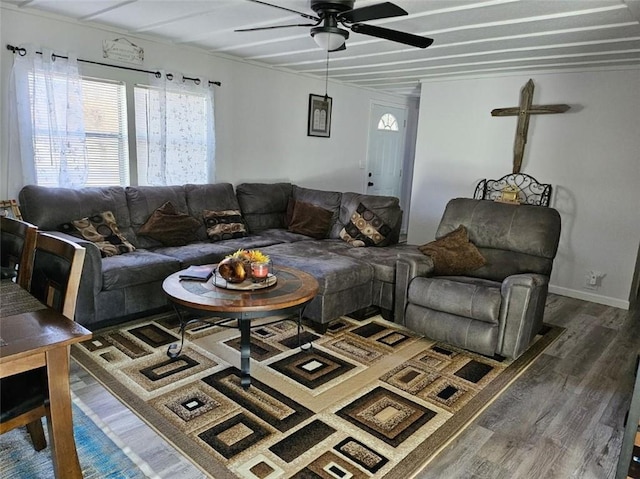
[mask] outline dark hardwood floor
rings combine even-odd
[[[512,479],[516,478],[601,479],[614,478],[624,427],[624,419],[632,393],[636,357],[640,348],[640,314],[559,296],[550,295],[545,316],[545,322],[565,327],[566,331],[550,348],[450,445],[416,476],[420,479],[445,478],[473,478]]]
[[[415,477],[419,479],[483,479],[576,478],[610,479],[614,478],[623,433],[623,423],[632,393],[636,357],[640,349],[640,313],[633,312],[550,294],[545,315],[545,322],[566,328],[564,334],[540,357],[493,403]],[[86,404],[144,461],[161,477],[187,479],[206,476],[123,406],[79,366],[74,363],[72,367],[72,388],[75,395]]]

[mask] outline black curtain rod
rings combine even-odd
[[[160,71],[153,71],[131,67],[110,64],[88,60],[77,59],[78,62],[93,64],[103,66],[139,72],[153,74],[159,79],[162,75]],[[25,48],[21,47],[16,47],[7,43],[7,49],[22,56],[25,56],[27,52]],[[201,81],[199,78],[192,78],[183,76],[183,80],[190,80],[199,85]],[[52,58],[68,59],[68,57],[53,53]],[[217,81],[209,81],[209,85],[221,86],[221,82]],[[174,75],[170,73],[166,74],[167,79],[172,80]],[[42,55],[42,52],[36,50],[36,53]]]

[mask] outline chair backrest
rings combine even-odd
[[[549,276],[558,247],[561,227],[561,219],[557,210],[547,207],[527,205],[515,205],[485,200],[458,198],[450,201],[445,210],[436,234],[436,239],[441,237],[462,225],[468,230],[470,241],[475,244],[487,261],[486,265],[467,274],[471,276],[501,281],[508,276],[520,273],[535,273]]]
[[[74,319],[77,296],[80,283],[80,279],[85,256],[85,249],[74,242],[46,233],[38,232],[36,243],[30,292],[44,303],[60,312],[69,319]]]
[[[4,216],[0,217],[0,234],[1,238],[0,251],[0,263],[3,268],[7,268],[12,270],[17,267],[17,275],[16,282],[25,289],[29,289],[29,283],[31,279],[33,261],[37,232],[37,227],[24,221]]]

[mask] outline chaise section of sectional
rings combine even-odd
[[[332,321],[341,316],[366,307],[370,305],[372,300],[372,290],[373,268],[368,263],[329,251],[326,243],[332,240],[312,240],[286,244],[272,245],[261,250],[269,255],[276,269],[280,265],[296,268],[304,271],[315,277],[319,284],[319,290],[316,297],[308,304],[304,311],[304,317],[313,321],[321,331]]]
[[[331,224],[326,239],[305,240],[295,244],[278,244],[261,249],[270,255],[276,267],[280,264],[301,269],[313,275],[319,281],[319,291],[317,296],[308,306],[304,312],[305,317],[312,320],[320,330],[339,317],[370,306],[377,306],[389,320],[393,318],[395,290],[395,266],[398,253],[417,252],[417,246],[398,244],[402,220],[402,212],[397,198],[348,192],[343,193],[306,188],[286,183],[272,184],[242,184],[235,189],[252,233],[259,232],[263,227],[286,228],[287,207],[291,207],[291,201],[302,201],[332,212]],[[342,240],[339,233],[351,221],[353,213],[362,204],[391,228],[388,237],[380,247],[355,247]],[[265,202],[259,198],[269,198]]]
[[[340,240],[323,241],[324,247],[332,253],[346,257],[370,265],[372,269],[371,300],[370,305],[379,308],[384,319],[393,320],[395,304],[396,264],[399,253],[404,255],[408,253],[421,254],[415,245],[397,244],[376,248],[354,248]]]

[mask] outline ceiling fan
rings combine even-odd
[[[424,49],[433,43],[433,39],[399,31],[361,23],[365,21],[401,16],[409,14],[405,10],[390,2],[385,2],[358,8],[353,8],[355,0],[310,0],[310,7],[317,15],[308,14],[259,0],[247,0],[252,2],[298,14],[302,17],[315,23],[290,24],[234,30],[240,32],[273,29],[291,27],[312,27],[310,33],[316,43],[326,51],[332,52],[346,49],[345,42],[350,33],[339,25],[349,29],[354,32],[400,43]]]

